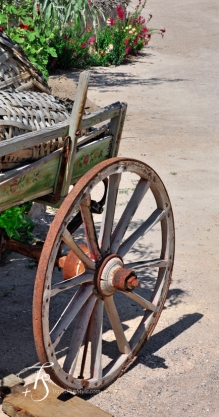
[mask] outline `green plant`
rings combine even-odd
[[[20,206],[16,206],[6,210],[0,214],[0,228],[2,228],[7,232],[8,237],[13,238],[17,240],[23,241],[27,241],[32,239],[32,232],[34,228],[34,224],[27,214],[30,209],[32,204],[30,201]]]
[[[75,26],[64,27],[61,32],[57,29],[53,38],[50,45],[56,50],[57,56],[56,58],[50,57],[48,64],[48,69],[51,70],[55,68],[67,69],[73,67],[84,67],[87,65],[89,45],[89,40],[91,37],[89,31],[86,31],[82,34],[80,34],[80,26],[74,25]]]
[[[46,79],[48,78],[48,74],[47,65],[49,57],[50,56],[56,57],[56,52],[54,48],[50,46],[50,42],[54,35],[53,28],[54,30],[54,25],[50,19],[42,19],[39,8],[33,9],[32,0],[26,0],[22,2],[22,7],[18,7],[16,3],[10,4],[5,3],[0,10],[0,21],[1,29],[5,30],[7,34],[11,37],[13,41],[20,45],[31,62],[42,72]]]
[[[90,21],[92,22],[92,26],[95,31],[100,22],[100,19],[105,20],[103,11],[94,7],[91,0],[36,0],[34,4],[39,5],[42,15],[46,18],[50,18],[58,23],[60,28],[67,23],[73,23],[81,26],[82,31],[84,31]]]
[[[149,43],[153,33],[159,33],[163,36],[165,29],[158,30],[146,27],[153,15],[149,15],[147,22],[141,15],[142,11],[145,6],[146,0],[142,5],[140,0],[139,3],[133,12],[126,17],[122,7],[118,5],[116,19],[109,18],[103,28],[99,26],[97,30],[88,26],[85,31],[81,26],[79,21],[71,26],[62,29],[61,34],[59,28],[51,42],[51,46],[55,47],[57,54],[57,59],[50,58],[49,65],[49,70],[57,68],[62,68],[66,69],[74,67],[99,66],[118,65],[126,61],[129,55],[137,55],[142,48]]]

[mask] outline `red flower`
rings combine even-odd
[[[68,43],[72,44],[74,42],[71,40],[72,39],[68,40]]]
[[[67,40],[69,36],[67,33],[64,37],[64,40]]]
[[[72,54],[73,57],[77,57],[77,54],[75,53]]]
[[[87,45],[86,41],[85,43],[84,41],[80,46],[81,48],[85,48]]]
[[[0,26],[0,31],[4,31],[5,30],[1,27]]]
[[[107,22],[109,25],[110,26],[114,26],[115,24],[115,20],[113,18],[109,18],[107,21]]]
[[[96,38],[95,36],[91,36],[88,41],[88,45],[92,45],[94,42],[95,44]]]
[[[128,45],[126,48],[126,55],[128,55],[131,49],[130,45],[129,47]]]
[[[125,39],[125,44],[129,44],[129,39]]]
[[[28,31],[29,27],[28,25],[25,25],[22,23],[19,25],[20,29],[27,29]]]
[[[102,56],[106,54],[104,53],[106,52],[102,51],[100,53]]]
[[[165,33],[167,31],[164,29],[160,29],[161,33]]]
[[[116,10],[118,18],[121,20],[125,19],[124,18],[124,12],[121,6],[118,6]]]
[[[40,16],[41,12],[40,14],[40,7],[38,3],[36,6],[38,16]]]
[[[88,0],[88,5],[92,6],[93,4],[91,0]]]
[[[149,34],[147,36],[149,40],[151,38],[151,34]]]
[[[91,31],[91,27],[89,25],[86,30],[88,31],[86,32],[90,32]]]

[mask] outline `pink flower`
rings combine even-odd
[[[104,53],[106,52],[102,51],[100,53],[102,56],[106,54]]]
[[[86,30],[88,31],[86,32],[90,32],[91,31],[91,27],[89,25]]]
[[[126,55],[128,55],[131,49],[130,45],[129,47],[128,45],[126,48]]]
[[[96,37],[95,36],[91,36],[88,41],[88,45],[91,45],[95,43],[96,39]]]
[[[148,34],[147,37],[149,40],[151,38],[151,34]]]
[[[88,0],[88,3],[91,7],[93,5],[92,1]]]
[[[116,10],[118,18],[121,20],[125,19],[124,18],[124,12],[121,6],[118,6]]]
[[[129,39],[125,39],[125,44],[129,44]]]
[[[73,57],[77,57],[77,54],[75,53],[72,54]]]

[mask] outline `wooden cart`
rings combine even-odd
[[[30,200],[38,201],[58,209],[45,240],[31,245],[20,243],[12,239],[5,239],[4,246],[39,261],[33,297],[33,329],[36,348],[39,359],[54,382],[58,385],[69,390],[96,390],[104,388],[120,376],[135,359],[138,353],[150,336],[158,320],[166,299],[171,278],[174,255],[174,224],[170,200],[162,181],[153,169],[141,161],[123,157],[117,157],[127,105],[117,102],[98,111],[82,117],[88,87],[89,73],[84,71],[80,77],[75,101],[70,118],[51,127],[19,136],[0,143],[0,157],[60,137],[65,137],[63,147],[40,160],[0,174],[0,211]],[[76,140],[76,131],[91,128],[88,133]],[[74,188],[69,192],[70,184]]]

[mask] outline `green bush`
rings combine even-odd
[[[6,210],[0,214],[0,228],[4,229],[10,238],[14,238],[21,241],[26,241],[32,239],[32,232],[34,228],[34,224],[32,220],[28,216],[27,214],[30,209],[32,204],[30,201],[20,206],[16,206]]]
[[[48,78],[48,73],[47,66],[49,57],[53,56],[53,57],[57,56],[55,49],[49,45],[54,35],[54,25],[50,19],[42,19],[38,6],[33,9],[32,1],[26,0],[19,6],[15,4],[17,3],[11,4],[4,3],[0,10],[0,22],[1,30],[5,30],[8,35],[10,36],[13,41],[20,45],[31,62],[42,72],[46,79]]]

